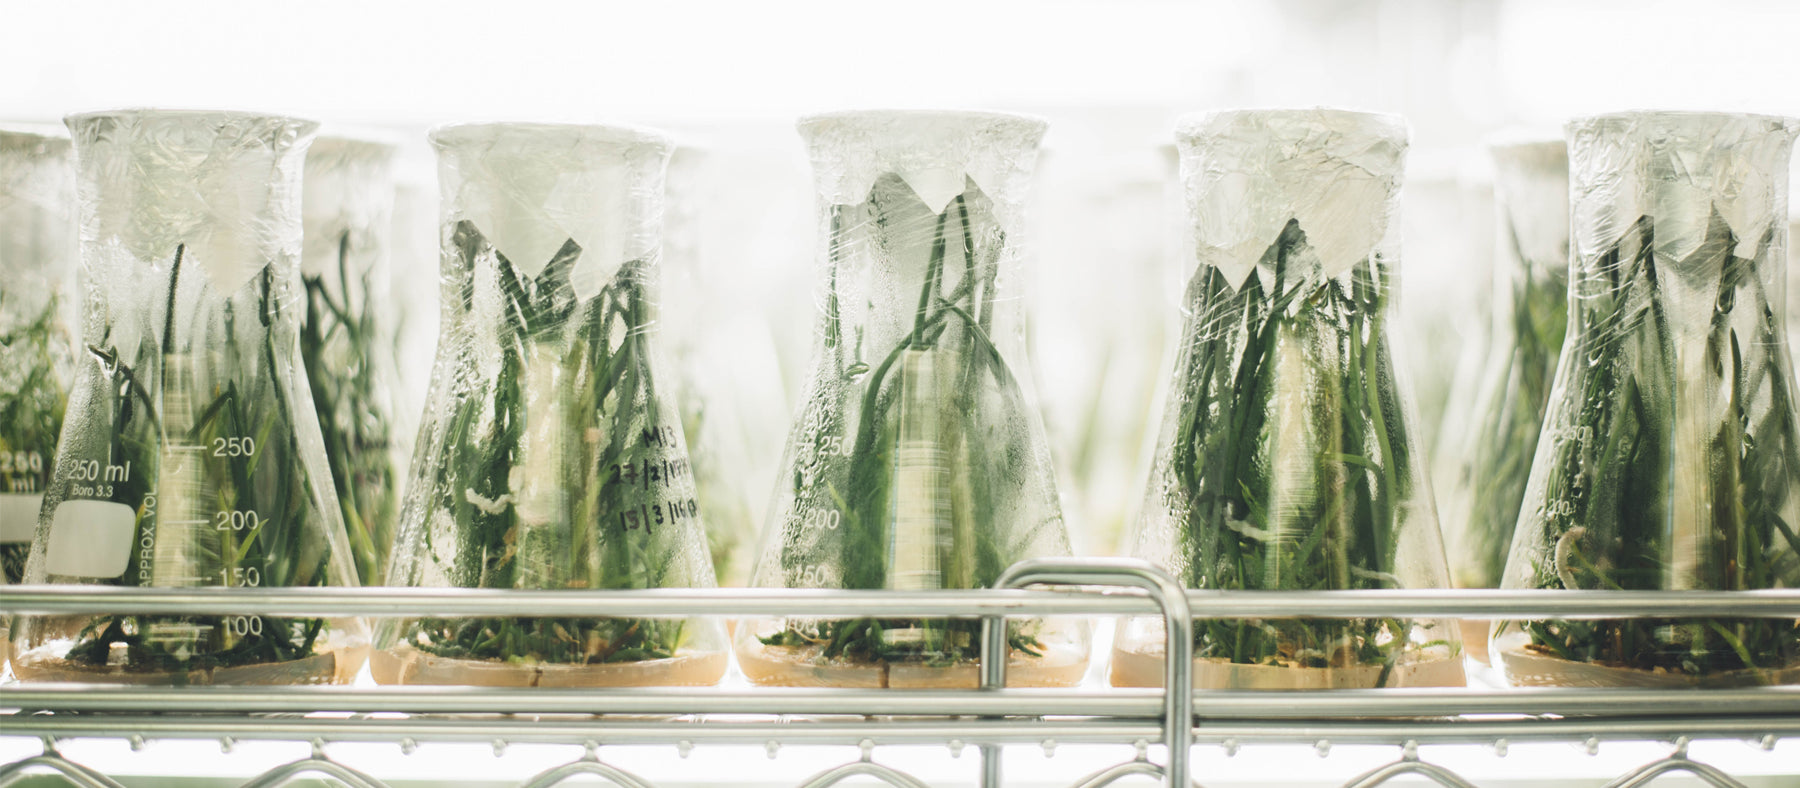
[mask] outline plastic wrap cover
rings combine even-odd
[[[1324,109],[1223,111],[1181,120],[1176,137],[1189,154],[1182,158],[1182,175],[1194,223],[1195,255],[1202,266],[1217,267],[1235,288],[1254,270],[1268,286],[1270,271],[1258,265],[1270,243],[1292,219],[1305,229],[1326,278],[1333,278],[1373,255],[1390,256],[1408,134],[1403,121],[1396,116]]]
[[[1790,524],[1800,520],[1800,434],[1796,434],[1793,374],[1780,313],[1787,240],[1787,182],[1791,151],[1800,122],[1777,117],[1708,113],[1634,112],[1579,119],[1566,126],[1571,168],[1572,240],[1569,331],[1503,580],[1508,588],[1732,590],[1800,587],[1800,557]],[[1708,621],[1499,621],[1491,646],[1511,682],[1527,684],[1760,684],[1800,682],[1800,637],[1788,621],[1715,619]]]
[[[305,151],[318,125],[310,120],[236,112],[128,110],[70,116],[66,121],[79,152],[81,200],[94,210],[83,215],[82,237],[87,244],[118,244],[140,261],[170,260],[179,244],[211,276],[213,287],[223,293],[235,292],[268,263],[275,264],[277,276],[291,276],[301,246],[300,175]],[[103,188],[111,193],[103,200],[97,192]]]
[[[817,195],[830,205],[857,205],[865,202],[876,181],[884,174],[899,175],[934,214],[942,213],[954,198],[965,191],[965,178],[972,180],[995,202],[994,213],[1002,229],[1012,234],[1022,229],[1023,206],[1039,144],[1048,126],[1044,120],[1029,116],[987,112],[894,110],[829,113],[805,117],[797,125],[811,155]]]
[[[59,127],[0,126],[0,269],[6,276],[0,287],[0,413],[7,414],[0,424],[0,578],[19,582],[36,524],[41,495],[47,484],[70,381],[76,298],[72,286],[77,247],[72,156],[67,134]]]
[[[469,124],[436,129],[430,137],[439,154],[441,205],[446,227],[465,219],[479,227],[498,252],[514,263],[521,275],[538,276],[567,240],[573,240],[583,250],[570,277],[576,296],[584,301],[599,292],[624,262],[647,258],[657,250],[660,236],[663,177],[673,143],[660,132],[617,126],[534,124]]]
[[[1770,116],[1679,112],[1631,112],[1571,120],[1566,129],[1571,160],[1583,163],[1572,171],[1573,252],[1577,260],[1590,261],[1607,251],[1642,216],[1656,217],[1654,251],[1659,258],[1685,260],[1705,242],[1715,211],[1737,241],[1733,254],[1744,258],[1756,257],[1759,245],[1775,241],[1785,251],[1785,230],[1781,228],[1788,200],[1788,163],[1797,129],[1795,119]],[[1719,272],[1716,265],[1707,270],[1678,267],[1677,272],[1694,280],[1716,280]],[[1773,276],[1775,265],[1759,266],[1760,274]]]

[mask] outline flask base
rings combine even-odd
[[[1800,684],[1800,663],[1771,669],[1750,669],[1694,675],[1667,670],[1634,668],[1565,659],[1532,651],[1525,645],[1499,649],[1497,666],[1509,685],[1515,687],[1652,688],[1722,688]]]
[[[182,671],[166,670],[135,670],[124,667],[83,665],[43,653],[43,649],[21,652],[12,664],[15,675],[23,682],[68,682],[154,686],[161,685],[235,685],[266,686],[350,684],[366,659],[366,649],[346,647],[295,660]]]
[[[723,651],[686,653],[671,658],[589,665],[461,659],[432,655],[409,646],[374,651],[370,659],[371,675],[379,685],[442,685],[522,688],[531,687],[583,688],[594,687],[712,686],[721,680],[727,667],[727,656]]]
[[[1380,684],[1383,665],[1367,665],[1339,668],[1319,668],[1240,664],[1213,658],[1195,658],[1193,665],[1193,686],[1197,689],[1232,690],[1357,689],[1411,687],[1462,687],[1468,684],[1461,656],[1446,654],[1439,656],[1423,655],[1392,667],[1385,684]],[[1115,649],[1110,672],[1110,683],[1116,687],[1159,688],[1163,687],[1164,649],[1160,642],[1141,649]]]
[[[1484,665],[1492,665],[1488,644],[1491,621],[1466,619],[1458,621],[1465,655]]]
[[[975,689],[980,686],[979,665],[972,659],[948,665],[933,665],[922,662],[885,662],[823,657],[821,646],[776,646],[754,643],[737,647],[739,665],[750,682],[763,686],[855,688]],[[1007,687],[1070,687],[1080,683],[1088,668],[1088,658],[1076,649],[1050,647],[1041,658],[1013,650],[1008,656]]]

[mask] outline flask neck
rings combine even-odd
[[[1406,142],[1405,128],[1391,116],[1321,110],[1299,111],[1251,111],[1218,113],[1183,123],[1178,133],[1182,174],[1193,225],[1194,249],[1201,275],[1214,268],[1235,289],[1254,273],[1266,289],[1274,284],[1278,248],[1298,230],[1305,238],[1305,265],[1312,270],[1292,268],[1283,272],[1287,278],[1337,279],[1364,263],[1383,265],[1395,258],[1394,229]]]
[[[1730,260],[1763,260],[1786,252],[1787,169],[1798,124],[1783,118],[1747,115],[1648,112],[1602,116],[1573,121],[1568,129],[1571,170],[1572,234],[1577,278],[1602,277],[1623,244],[1647,243],[1665,278],[1679,278],[1693,288],[1717,284]],[[1775,286],[1768,266],[1757,263],[1765,288]]]
[[[1001,113],[932,111],[861,111],[811,116],[800,121],[799,129],[811,160],[816,189],[822,204],[854,206],[866,202],[881,180],[899,179],[936,215],[946,211],[957,195],[965,193],[972,181],[991,203],[994,220],[1008,233],[1022,229],[1023,198],[1028,190],[1046,124],[1042,119]]]
[[[300,196],[302,161],[317,124],[293,118],[228,112],[192,112],[142,110],[74,116],[67,120],[77,153],[77,183],[82,211],[84,259],[110,265],[125,259],[105,249],[122,248],[133,261],[164,270],[181,248],[184,260],[220,294],[233,294],[250,285],[263,268],[273,266],[278,279],[291,276],[301,241]],[[126,270],[91,271],[89,276],[114,277],[130,275]]]
[[[577,300],[586,302],[602,291],[629,262],[640,268],[656,258],[661,234],[664,176],[672,143],[661,134],[626,127],[505,123],[446,127],[431,134],[437,152],[448,266],[457,264],[453,236],[471,229],[516,271],[522,283],[553,275],[566,282]],[[445,270],[447,280],[468,273],[452,267]],[[567,262],[568,271],[554,271],[552,266]]]

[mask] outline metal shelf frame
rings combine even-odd
[[[1190,785],[1189,753],[1196,742],[1235,747],[1260,743],[1381,743],[1404,747],[1407,755],[1382,774],[1418,773],[1448,786],[1462,779],[1417,759],[1416,743],[1485,743],[1503,749],[1509,741],[1655,740],[1676,743],[1675,754],[1644,769],[1690,771],[1711,782],[1707,767],[1685,759],[1685,741],[1705,738],[1746,739],[1770,749],[1782,738],[1800,737],[1800,687],[1682,690],[1625,689],[1193,691],[1191,629],[1196,618],[1614,618],[1749,617],[1800,619],[1800,591],[1704,592],[1480,591],[1408,590],[1297,592],[1189,591],[1149,564],[1119,558],[1023,561],[988,590],[911,592],[762,589],[666,589],[639,591],[512,591],[456,589],[133,589],[98,586],[0,586],[0,615],[143,614],[257,614],[302,617],[531,616],[730,617],[769,616],[958,616],[984,620],[980,690],[919,690],[646,688],[561,690],[442,687],[151,687],[38,684],[5,687],[0,714],[4,735],[42,737],[46,754],[0,768],[0,787],[30,768],[58,768],[55,741],[68,737],[310,740],[321,763],[324,743],[335,741],[547,742],[586,745],[590,754],[560,776],[617,772],[592,756],[602,744],[861,745],[865,757],[804,784],[821,787],[860,773],[902,786],[916,779],[871,761],[877,746],[928,743],[981,749],[983,788],[1002,786],[1000,747],[1012,744],[1136,744],[1139,758],[1074,783],[1095,788],[1132,774],[1154,774],[1170,785]],[[1171,637],[1163,689],[1004,689],[1004,619],[1008,617],[1160,615]],[[609,777],[618,785],[655,785],[632,774]],[[1161,764],[1150,760],[1151,744],[1161,745]],[[98,774],[71,763],[65,773]]]

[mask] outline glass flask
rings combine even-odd
[[[616,126],[487,124],[446,126],[430,136],[438,154],[443,221],[442,319],[437,362],[387,582],[391,585],[504,589],[628,589],[713,586],[714,580],[673,390],[656,385],[665,378],[656,321],[664,175],[672,144],[661,134]],[[379,628],[371,672],[380,683],[547,687],[715,684],[728,662],[722,623],[715,619],[559,618],[524,617],[390,620]]]
[[[1396,370],[1392,306],[1398,263],[1394,224],[1407,141],[1405,126],[1394,116],[1313,109],[1222,112],[1185,118],[1177,129],[1197,266],[1188,284],[1184,336],[1174,363],[1161,435],[1133,542],[1134,554],[1168,569],[1192,589],[1315,590],[1445,587],[1448,579],[1414,413]],[[1209,689],[1361,688],[1464,685],[1459,636],[1450,621],[1383,619],[1342,620],[1196,620],[1194,642],[1194,686]],[[1116,686],[1160,686],[1166,647],[1161,620],[1146,617],[1121,620],[1110,676]]]
[[[77,248],[73,166],[69,138],[57,127],[0,126],[0,270],[5,272],[5,284],[0,289],[0,579],[20,582],[34,535],[64,413],[75,356],[73,278]]]
[[[1579,119],[1566,126],[1571,184],[1571,270],[1569,330],[1503,579],[1505,589],[1744,590],[1800,587],[1800,545],[1790,524],[1800,521],[1800,446],[1796,445],[1793,379],[1780,298],[1787,241],[1786,210],[1789,157],[1800,122],[1772,116],[1639,111]],[[1706,686],[1800,683],[1800,631],[1793,620],[1713,618],[1495,622],[1489,652],[1514,685]]]
[[[822,242],[813,365],[786,450],[754,580],[758,587],[916,590],[983,588],[1019,559],[1070,554],[1044,431],[1030,393],[1019,292],[1024,199],[1044,121],[994,113],[885,111],[814,115],[798,123],[813,164]],[[739,663],[752,682],[776,685],[976,687],[979,621],[956,619],[817,619],[798,616],[741,622],[735,635]],[[1053,620],[1019,620],[1009,623],[1009,683],[1054,687],[1076,683],[1086,669],[1089,635],[1083,624]]]
[[[1440,454],[1447,478],[1436,479],[1453,585],[1460,588],[1497,588],[1526,486],[1567,325],[1568,257],[1568,160],[1565,142],[1559,140],[1509,142],[1492,146],[1498,218],[1489,352],[1464,423],[1446,427]],[[1487,663],[1487,620],[1464,620],[1460,623],[1465,645],[1477,661]]]
[[[129,110],[71,116],[82,224],[83,342],[63,432],[27,570],[28,582],[139,587],[256,587],[355,586],[356,578],[299,352],[302,161],[316,124],[291,118],[241,113]],[[269,616],[102,615],[22,618],[16,632],[14,669],[22,679],[185,684],[298,684],[348,681],[360,667],[368,647],[361,621]]]
[[[379,585],[392,542],[400,495],[396,471],[406,460],[395,453],[396,334],[388,291],[389,244],[395,189],[392,172],[395,146],[373,139],[325,135],[314,140],[306,155],[302,204],[304,230],[300,278],[306,301],[299,342],[358,576],[363,585]]]

